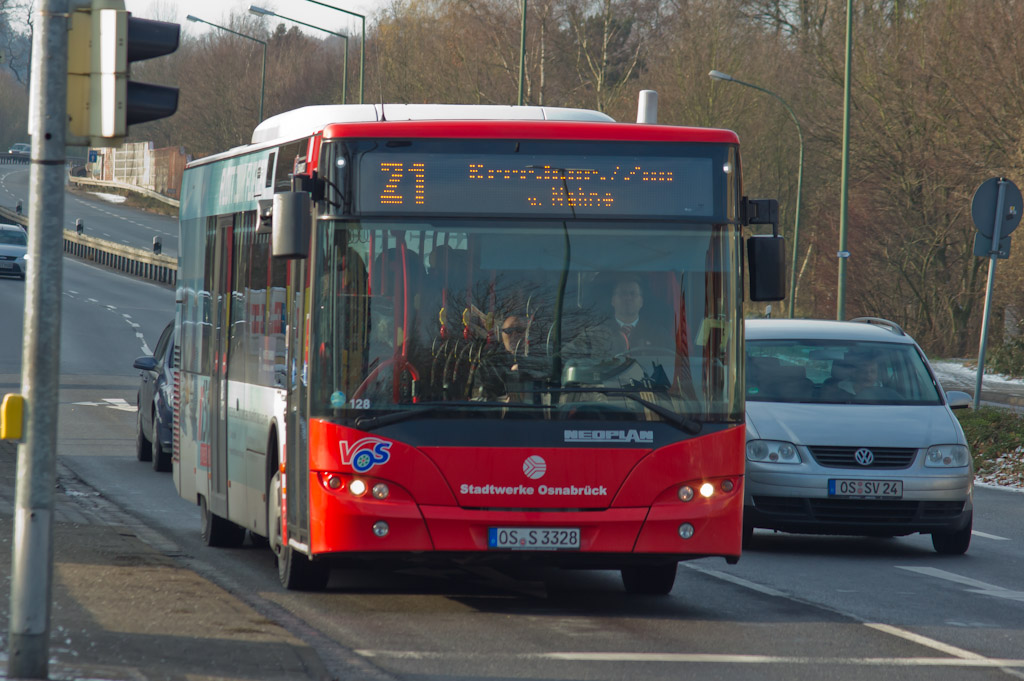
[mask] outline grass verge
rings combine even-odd
[[[964,409],[955,411],[963,429],[973,456],[976,472],[980,480],[1006,485],[1024,486],[1024,416],[1011,410],[992,407],[981,407],[977,409]]]

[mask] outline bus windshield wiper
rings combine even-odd
[[[362,430],[368,430],[383,426],[424,417],[434,414],[440,411],[457,410],[469,408],[474,409],[486,408],[519,409],[549,409],[550,405],[488,401],[446,401],[442,402],[417,403],[416,408],[382,414],[378,416],[359,416],[354,419],[353,425]]]
[[[664,407],[637,395],[636,390],[627,388],[611,388],[598,386],[588,387],[552,388],[550,392],[569,393],[590,393],[595,392],[610,395],[621,396],[631,400],[643,406],[656,414],[670,424],[691,435],[696,435],[701,432],[703,425],[700,421],[678,414]]]

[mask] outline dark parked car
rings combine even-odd
[[[137,426],[137,458],[141,461],[151,461],[155,471],[171,471],[174,373],[174,322],[170,321],[162,332],[155,348],[154,355],[140,357],[135,360],[133,366],[141,371],[141,383],[137,398],[138,409]]]

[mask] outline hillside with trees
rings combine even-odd
[[[935,356],[970,356],[976,354],[988,261],[974,256],[970,200],[977,185],[995,175],[1023,182],[1021,128],[1024,4],[1012,0],[856,0],[854,22],[846,316],[882,316],[900,323]],[[779,198],[782,233],[791,238],[796,200],[799,147],[797,129],[784,107],[771,96],[738,84],[711,80],[707,72],[713,68],[774,92],[791,106],[803,127],[804,161],[800,240],[797,246],[797,316],[834,318],[836,311],[846,8],[844,0],[528,0],[524,93],[526,103],[599,109],[622,121],[635,120],[637,93],[642,89],[658,90],[660,123],[731,128],[741,136],[746,194]],[[367,23],[365,95],[366,102],[517,103],[522,0],[395,0]],[[180,49],[169,57],[139,65],[132,77],[181,88],[179,111],[173,118],[131,128],[131,139],[183,147],[197,157],[246,143],[258,118],[262,45],[218,30],[197,32],[186,24]],[[294,25],[238,13],[228,27],[268,42],[264,116],[300,106],[341,102],[345,41],[299,32]],[[6,58],[0,80],[0,140],[22,141],[27,104],[24,72],[26,36],[11,32],[7,22],[0,23],[0,46]],[[1021,305],[1020,244],[1000,265],[996,284],[997,312]],[[347,102],[358,102],[359,40],[355,31],[348,45]],[[25,1],[0,0],[2,12],[24,11]],[[1003,327],[994,322],[992,332],[997,343]]]

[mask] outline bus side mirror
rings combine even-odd
[[[309,193],[300,191],[274,193],[273,200],[272,227],[272,255],[279,258],[296,259],[308,258],[312,216],[312,201]]]
[[[785,241],[783,237],[768,235],[753,235],[747,238],[747,257],[750,282],[750,301],[782,301],[785,297]]]

